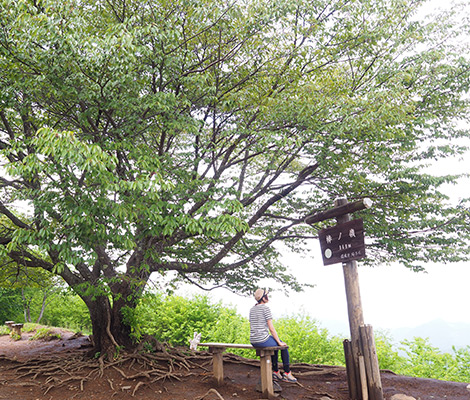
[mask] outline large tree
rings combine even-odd
[[[305,216],[330,207],[334,198],[343,195],[352,200],[368,197],[374,199],[374,209],[364,214],[370,263],[399,260],[417,270],[424,262],[468,259],[469,221],[466,203],[451,204],[438,187],[457,181],[457,176],[432,177],[422,172],[426,164],[463,152],[458,139],[469,136],[457,123],[468,114],[469,62],[455,35],[468,27],[453,28],[446,16],[422,24],[414,17],[423,0],[275,0],[228,2],[216,0],[63,0],[0,0],[0,150],[2,165],[0,212],[10,221],[0,227],[1,254],[19,265],[42,268],[60,275],[82,298],[90,310],[96,350],[112,354],[112,346],[130,345],[130,327],[124,312],[134,308],[152,272],[176,284],[185,280],[205,287],[222,286],[241,292],[253,289],[260,278],[267,278],[298,291],[302,286],[279,261],[279,241],[294,251],[304,251],[320,226],[305,225]],[[22,217],[14,207],[20,199],[30,212]]]

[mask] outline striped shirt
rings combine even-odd
[[[269,307],[265,304],[257,304],[250,309],[249,317],[250,325],[250,343],[261,343],[266,341],[270,335],[270,332],[267,323],[268,320],[272,319],[272,315]]]

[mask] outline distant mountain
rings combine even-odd
[[[454,323],[439,319],[438,319],[416,327],[401,328],[390,330],[391,335],[396,343],[405,339],[411,340],[415,337],[428,338],[432,345],[439,348],[443,352],[452,352],[452,346],[459,348],[470,346],[470,323]]]
[[[373,326],[375,332],[379,332],[384,331],[397,348],[402,340],[411,340],[415,337],[428,338],[431,345],[438,348],[443,352],[452,353],[452,346],[459,348],[470,346],[470,323],[453,323],[441,319],[437,319],[415,327],[405,327],[394,329],[386,329],[384,330],[379,327]],[[349,327],[347,323],[338,321],[328,320],[321,320],[319,326],[327,329],[331,335],[345,337],[349,337]]]

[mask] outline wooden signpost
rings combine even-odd
[[[352,220],[349,213],[371,207],[372,203],[369,199],[349,203],[343,198],[335,201],[335,208],[307,217],[304,222],[311,224],[335,217],[338,225],[318,232],[324,265],[328,265],[336,263],[342,263],[345,283],[351,339],[344,341],[344,346],[350,398],[354,400],[383,400],[383,395],[378,362],[373,334],[371,326],[364,324],[356,260],[365,257],[364,230],[362,220]]]

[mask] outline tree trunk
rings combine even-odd
[[[143,271],[132,277],[122,275],[119,280],[114,280],[109,282],[108,288],[111,292],[111,296],[102,294],[109,291],[104,291],[98,287],[94,292],[99,294],[91,296],[80,289],[79,283],[74,289],[77,294],[83,299],[89,310],[92,326],[92,332],[93,352],[109,359],[114,359],[122,348],[131,349],[134,345],[131,335],[132,329],[130,324],[132,320],[127,318],[125,312],[135,310],[149,276],[149,272]]]
[[[115,355],[115,353],[120,345],[113,336],[110,328],[111,326],[111,317],[109,299],[104,296],[99,296],[90,301],[86,301],[90,314],[92,326],[92,333],[93,352],[108,359],[112,359]]]
[[[111,331],[119,344],[127,348],[131,348],[134,344],[131,337],[132,329],[130,325],[126,321],[124,317],[123,311],[124,307],[128,307],[135,310],[135,304],[131,304],[124,300],[125,296],[122,296],[121,298],[114,301],[112,309]]]
[[[109,300],[106,296],[100,296],[90,300],[85,301],[89,309],[92,325],[92,331],[93,353],[96,354],[98,353],[108,359],[113,359],[117,354],[121,348],[131,348],[133,344],[131,337],[131,327],[124,322],[122,310],[124,306],[135,307],[124,300],[128,296],[120,295],[119,299],[114,301],[112,307]]]
[[[31,301],[28,302],[24,293],[24,289],[22,287],[21,292],[23,303],[24,316],[25,322],[31,322],[30,307],[30,303]]]
[[[43,316],[45,310],[47,297],[47,291],[45,291],[43,297],[43,299],[40,312],[38,317],[36,323],[39,324]]]

